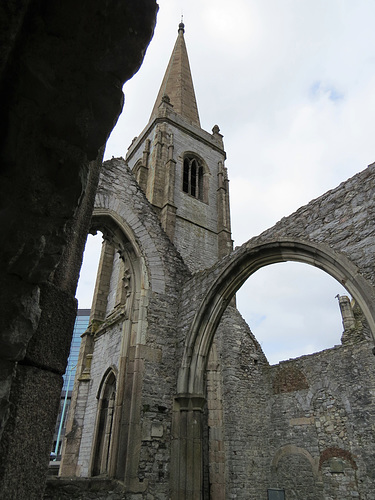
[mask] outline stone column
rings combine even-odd
[[[203,470],[203,445],[202,441],[203,415],[203,408],[205,404],[205,398],[201,396],[187,395],[182,395],[175,398],[173,414],[172,429],[171,472],[171,500],[200,500],[202,496]]]

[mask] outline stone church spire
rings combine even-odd
[[[129,147],[126,159],[127,164],[132,171],[139,185],[159,216],[162,227],[179,252],[190,269],[194,272],[210,267],[220,258],[232,251],[229,200],[229,185],[227,171],[225,164],[226,154],[224,150],[223,137],[220,133],[219,126],[215,125],[210,133],[201,128],[197,105],[184,36],[184,24],[180,22],[177,39],[174,47],[149,121],[145,128]]]
[[[179,26],[177,39],[162,82],[150,119],[151,122],[157,115],[163,96],[167,95],[170,99],[174,111],[185,119],[191,124],[200,127],[200,121],[188,56],[184,36],[184,24],[181,22]]]

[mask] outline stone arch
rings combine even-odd
[[[358,476],[357,478],[358,467],[355,458],[350,451],[337,447],[330,447],[322,451],[319,461],[319,471],[323,481],[323,492],[324,498],[359,498],[358,483]]]
[[[115,420],[115,403],[117,391],[117,369],[114,367],[110,367],[105,372],[100,383],[97,395],[98,404],[94,437],[94,444],[92,449],[91,468],[91,475],[96,476],[106,474],[110,471],[111,450],[113,446],[113,424]]]
[[[151,259],[155,263],[155,267],[162,268],[162,262],[155,246],[152,241],[148,241],[148,235],[145,230],[141,233],[145,236],[140,239],[138,234],[134,231],[132,226],[122,217],[115,211],[110,208],[104,208],[98,207],[94,209],[91,227],[91,232],[95,234],[96,231],[102,231],[104,237],[112,241],[116,246],[120,254],[127,249],[131,248],[137,258],[141,258],[148,275],[151,288],[155,288],[160,289],[160,280],[155,280],[151,269],[144,264]],[[133,217],[134,225],[138,228],[141,222]],[[164,289],[164,282],[161,287]]]
[[[292,445],[285,445],[277,450],[272,460],[271,465],[271,470],[274,471],[277,467],[280,460],[284,457],[288,455],[295,454],[304,456],[310,464],[315,477],[318,477],[319,471],[319,461],[314,459],[311,455],[306,449]]]
[[[182,184],[181,189],[185,192],[191,194],[190,189],[191,185],[190,178],[186,178],[186,162],[189,160],[195,160],[198,166],[196,176],[197,174],[196,188],[197,192],[193,196],[207,204],[208,204],[209,200],[208,194],[209,190],[209,183],[210,171],[208,166],[205,160],[200,155],[195,152],[189,151],[185,151],[182,155]]]
[[[304,491],[304,497],[308,500],[314,500],[319,496],[319,481],[320,477],[319,468],[319,463],[318,459],[314,459],[306,449],[292,445],[286,445],[277,450],[271,462],[271,471],[272,485],[276,485],[285,489],[287,498],[299,500],[301,491]]]
[[[117,379],[118,375],[118,370],[116,366],[112,365],[106,369],[101,380],[97,390],[97,396],[96,394],[97,399],[100,399],[100,397],[103,391],[103,388],[111,373],[113,373],[116,379]]]
[[[139,185],[143,192],[146,192],[147,188],[147,185],[149,169],[146,165],[145,166],[142,159],[139,159],[136,163],[132,170],[135,177]]]
[[[322,269],[340,282],[357,301],[365,316],[375,338],[375,310],[373,300],[373,288],[360,273],[360,269],[343,254],[335,251],[326,245],[300,239],[292,239],[282,238],[280,239],[257,243],[248,242],[234,252],[229,258],[225,258],[214,267],[209,274],[203,277],[202,296],[188,333],[178,381],[178,393],[200,395],[204,395],[204,375],[210,347],[217,327],[224,311],[235,293],[250,276],[259,269],[270,264],[291,261],[306,263]]]
[[[138,257],[142,257],[147,268],[149,279],[149,284],[153,291],[164,293],[165,289],[165,284],[162,258],[153,238],[151,238],[150,234],[138,215],[126,205],[121,203],[117,198],[109,196],[101,195],[94,210],[91,228],[91,233],[99,230],[103,231],[116,242],[120,244],[121,251],[121,243],[125,235],[126,241],[130,242]],[[152,266],[147,264],[152,262]]]
[[[319,470],[321,470],[322,466],[326,461],[336,457],[341,458],[349,463],[354,470],[357,470],[358,468],[357,464],[351,452],[338,447],[332,447],[324,449],[321,454],[319,460]]]
[[[327,391],[331,393],[335,397],[340,399],[344,408],[347,413],[351,413],[352,409],[349,400],[347,396],[344,392],[339,389],[337,382],[332,381],[325,377],[324,379],[315,381],[310,386],[308,393],[306,397],[306,408],[310,408],[314,403],[316,399],[321,391]]]
[[[155,254],[157,249],[148,244],[149,233],[143,228],[135,213],[128,224],[115,210],[104,206],[95,208],[92,218],[91,232],[102,231],[104,240],[110,243],[130,267],[130,287],[126,298],[112,314],[105,314],[102,319],[95,318],[95,304],[93,303],[89,327],[81,343],[79,363],[77,367],[77,387],[67,428],[74,428],[77,421],[83,421],[80,425],[86,429],[86,436],[82,435],[81,430],[69,434],[65,444],[65,451],[61,471],[64,476],[76,475],[81,463],[85,464],[83,474],[96,475],[106,474],[111,477],[120,475],[117,456],[123,452],[124,440],[118,439],[122,431],[121,422],[124,418],[123,402],[126,380],[126,358],[130,349],[145,342],[147,330],[147,312],[150,283],[158,290],[164,289],[164,283],[161,279],[162,271],[154,281],[147,261],[153,260],[152,272],[155,274],[162,262]],[[112,416],[111,438],[108,447],[98,436],[101,417],[101,396],[108,378],[112,373],[116,380],[116,400],[109,400],[110,405],[116,403],[116,412],[111,406]],[[113,353],[113,364],[103,373],[103,365],[107,366],[108,360],[97,354],[95,350],[101,343],[105,344],[105,334],[115,327],[122,336],[122,342],[119,342],[117,351]],[[84,399],[92,411],[86,413],[77,402]],[[93,443],[92,450],[81,447],[82,439]],[[104,449],[108,451],[107,463],[103,458]],[[102,196],[101,201],[106,205],[106,198]],[[99,408],[95,405],[99,395]]]
[[[136,317],[146,317],[145,313],[139,314],[139,312],[147,308],[147,296],[150,285],[150,269],[147,265],[140,246],[132,228],[117,214],[111,210],[99,209],[95,209],[92,217],[91,232],[95,233],[100,230],[103,234],[103,239],[109,243],[119,255],[122,262],[129,269],[123,268],[122,289],[119,294],[118,303],[113,305],[120,305],[119,313],[124,314],[126,318],[132,317],[132,311],[137,310]],[[131,344],[142,341],[145,337],[146,324],[142,321],[138,321],[137,333],[132,332]],[[95,318],[96,303],[95,305],[96,296],[94,293],[93,305],[90,322],[100,319],[104,320],[106,318]]]

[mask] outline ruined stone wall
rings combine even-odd
[[[141,493],[155,495],[160,498],[168,497],[170,485],[170,457],[172,409],[177,377],[176,348],[183,340],[177,327],[178,309],[181,285],[189,273],[181,258],[161,228],[159,220],[123,160],[115,159],[105,164],[105,169],[98,191],[93,226],[103,229],[103,235],[121,248],[125,244],[134,272],[129,279],[129,305],[126,300],[122,310],[113,298],[119,285],[123,286],[118,257],[113,258],[112,278],[105,276],[109,283],[107,315],[103,322],[98,321],[92,333],[92,362],[86,379],[83,363],[76,380],[82,379],[77,391],[81,394],[77,402],[76,412],[69,415],[70,429],[79,435],[74,427],[73,421],[80,422],[82,437],[75,455],[65,459],[62,475],[90,476],[97,429],[99,388],[105,373],[110,368],[116,371],[118,393],[117,432],[118,452],[114,451],[113,476],[125,482],[129,498],[138,498]],[[133,198],[124,204],[123,186]],[[127,236],[115,236],[116,229],[121,227]],[[75,460],[76,468],[70,469],[70,463]]]
[[[375,454],[373,448],[373,419],[375,411],[375,379],[374,375],[375,359],[372,353],[372,346],[367,340],[356,344],[340,346],[292,361],[284,362],[271,368],[272,398],[271,416],[272,436],[269,441],[271,457],[271,467],[268,472],[270,479],[268,484],[285,488],[288,495],[293,498],[293,490],[302,491],[306,498],[361,498],[369,500],[375,499],[374,480]]]
[[[236,317],[234,311],[230,311],[224,317],[218,330],[218,349],[222,369],[223,421],[225,456],[226,498],[251,499],[267,498],[267,488],[285,488],[287,499],[344,499],[359,498],[370,500],[375,499],[374,480],[375,454],[373,450],[373,420],[375,412],[375,359],[372,353],[372,345],[366,340],[333,348],[311,355],[269,366],[253,336],[244,323]]]
[[[310,241],[308,261],[320,266],[319,250],[325,247],[329,262],[348,264],[349,274],[353,269],[365,279],[371,296],[370,256],[374,238],[371,218],[374,171],[372,167],[299,211],[243,246],[209,270],[190,275],[179,254],[161,228],[158,216],[146,199],[123,160],[117,158],[106,165],[106,175],[98,192],[94,222],[99,227],[109,221],[108,234],[114,238],[116,226],[124,228],[128,242],[138,249],[146,271],[143,275],[148,284],[143,309],[136,312],[142,320],[126,355],[124,402],[119,442],[128,444],[118,456],[115,478],[125,482],[126,498],[137,500],[151,495],[157,498],[183,498],[191,492],[195,495],[202,493],[213,498],[261,499],[266,497],[268,487],[284,487],[290,497],[307,499],[356,498],[357,494],[366,500],[373,500],[372,492],[374,457],[372,452],[375,379],[373,375],[374,359],[370,343],[356,335],[351,344],[349,331],[342,346],[270,367],[252,333],[235,309],[228,306],[216,333],[216,343],[211,344],[208,333],[217,329],[213,313],[228,304],[236,285],[250,272],[252,255],[267,242],[269,251],[283,249],[283,243],[290,233],[294,238],[282,258],[290,258],[294,249],[303,255],[304,247],[300,242]],[[348,246],[358,243],[358,253],[346,254],[340,235],[341,228],[346,235],[346,224],[354,234],[348,237]],[[96,378],[102,375],[111,360],[106,359],[104,354],[93,369]],[[332,208],[326,214],[326,205],[337,199],[338,210],[331,221]],[[267,253],[261,263],[265,265],[281,256]],[[185,386],[178,377],[186,370],[191,378]],[[205,301],[202,316],[198,310],[208,291],[214,299]],[[200,317],[208,321],[199,329],[191,328]],[[131,199],[125,203],[123,196],[124,186]],[[107,341],[110,356],[115,344]],[[208,364],[203,361],[212,345]],[[189,334],[195,335],[196,344],[190,343]],[[189,365],[189,354],[196,363]],[[184,482],[176,487],[175,478]],[[341,220],[344,212],[350,219]],[[110,328],[104,335],[112,336]],[[99,337],[98,344],[107,342]],[[361,245],[362,237],[368,245]],[[318,232],[319,223],[323,236]]]
[[[269,418],[270,394],[267,374],[268,363],[259,345],[246,323],[236,309],[228,307],[218,328],[217,335],[217,347],[221,363],[224,449],[225,453],[225,482],[226,492],[225,499],[236,498],[246,500],[255,500],[267,497],[265,471],[267,467],[269,458],[267,441],[271,426]]]

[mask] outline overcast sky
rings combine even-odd
[[[185,27],[185,36],[198,104],[202,128],[210,132],[214,124],[218,124],[224,137],[230,186],[232,229],[235,245],[239,245],[273,225],[280,219],[363,169],[375,160],[374,130],[375,102],[375,0],[185,0],[161,0],[155,33],[140,70],[124,87],[125,99],[124,111],[107,144],[106,158],[125,156],[132,139],[139,134],[147,123],[177,36],[177,29],[183,12]],[[337,282],[319,270],[303,264],[285,263],[262,269],[249,279],[238,294],[238,305],[271,362],[317,351],[340,342],[342,327],[336,295],[346,293]],[[83,276],[78,295],[80,307],[91,307],[86,288],[95,271],[89,263],[89,277]]]

